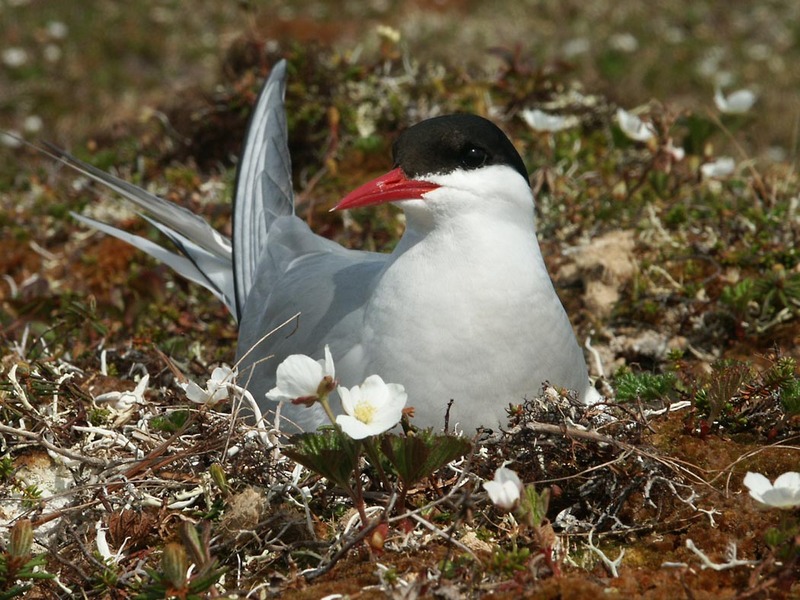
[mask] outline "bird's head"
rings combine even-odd
[[[349,209],[397,201],[406,212],[417,212],[446,214],[470,212],[473,207],[482,212],[488,212],[487,202],[501,210],[509,208],[505,204],[527,210],[532,206],[527,170],[519,154],[507,136],[493,123],[479,116],[468,114],[455,114],[428,119],[407,129],[393,145],[394,169],[354,190],[338,203],[335,209]]]

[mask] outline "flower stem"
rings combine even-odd
[[[391,484],[381,464],[380,457],[376,447],[374,437],[370,436],[363,440],[365,450],[370,462],[378,472],[382,485],[388,493],[391,488]]]
[[[322,406],[331,423],[337,432],[343,433],[340,426],[336,421],[336,417],[333,413],[328,400],[328,395],[324,394],[319,397],[319,402]]]
[[[362,523],[362,529],[366,528],[369,523],[365,508],[362,485],[360,477],[361,473],[360,465],[358,461],[354,471],[355,485],[354,495],[353,499]]]

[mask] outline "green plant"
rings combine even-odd
[[[208,597],[209,593],[227,569],[217,567],[219,563],[210,555],[210,528],[206,525],[201,535],[191,523],[183,522],[180,531],[181,543],[175,542],[168,543],[163,550],[160,569],[147,569],[151,581],[141,586],[135,598],[139,600],[152,600],[175,597],[185,600],[200,600]],[[190,559],[196,568],[190,573]]]
[[[797,373],[796,361],[791,357],[776,354],[767,356],[771,365],[759,372],[747,363],[731,360],[722,360],[712,364],[712,371],[693,398],[694,407],[705,424],[702,429],[707,430],[714,426],[733,431],[761,431],[770,436],[777,435],[789,422],[788,417],[800,413],[800,377]]]
[[[33,529],[30,520],[20,520],[15,523],[10,532],[10,538],[7,549],[0,552],[0,600],[5,600],[20,596],[33,587],[33,582],[54,579],[53,575],[44,570],[46,559],[45,554],[32,555]]]
[[[673,373],[656,374],[646,373],[635,373],[626,370],[616,374],[614,382],[618,401],[627,402],[636,400],[651,401],[665,398],[675,391],[676,377]]]
[[[800,414],[800,377],[797,373],[797,364],[794,358],[786,356],[780,356],[772,362],[771,366],[767,369],[763,375],[764,384],[768,387],[777,389],[783,407],[789,415],[795,415]]]
[[[783,264],[777,263],[762,276],[758,278],[746,277],[734,284],[725,287],[720,294],[720,302],[730,307],[734,314],[752,328],[756,334],[762,334],[779,324],[796,316],[800,311],[800,273],[789,272]]]
[[[14,466],[14,462],[11,456],[6,456],[0,458],[0,481],[4,482],[10,479],[13,475],[15,470]]]
[[[510,549],[506,550],[499,548],[492,554],[489,567],[493,571],[507,576],[511,576],[516,572],[526,570],[528,561],[531,557],[531,552],[529,548],[525,547],[518,547],[515,543]]]
[[[737,361],[721,361],[712,365],[713,373],[708,384],[704,389],[704,394],[698,396],[698,400],[702,399],[701,403],[696,401],[695,405],[706,413],[708,422],[712,423],[718,420],[723,415],[727,416],[731,411],[732,402],[744,383],[753,377],[753,373],[749,366]]]
[[[21,489],[23,498],[22,501],[22,505],[27,508],[34,508],[42,496],[42,491],[34,484],[30,484]]]
[[[154,430],[169,433],[173,433],[181,429],[186,423],[191,413],[187,410],[176,410],[170,412],[163,416],[155,417],[151,420],[151,425]]]

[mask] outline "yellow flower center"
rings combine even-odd
[[[354,407],[354,414],[355,418],[364,423],[367,424],[371,423],[375,414],[376,410],[374,406],[367,402],[363,402]]]

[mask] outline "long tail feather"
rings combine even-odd
[[[236,304],[240,313],[257,276],[257,269],[265,246],[270,225],[276,218],[294,214],[294,203],[291,177],[291,168],[284,100],[286,80],[286,61],[280,61],[274,66],[258,100],[251,119],[237,175],[233,220],[234,272]]]
[[[130,233],[102,222],[73,212],[72,217],[89,226],[121,240],[146,253],[170,267],[180,275],[194,282],[207,288],[233,312],[234,308],[233,304],[232,287],[226,291],[220,283],[220,277],[214,274],[227,269],[230,274],[230,263],[220,262],[212,268],[207,262],[213,261],[214,257],[185,239],[182,245],[175,242],[187,254],[184,256],[174,253],[147,239]],[[162,225],[142,215],[146,219],[166,235],[172,239],[174,232]],[[203,268],[188,257],[205,253],[207,260]]]

